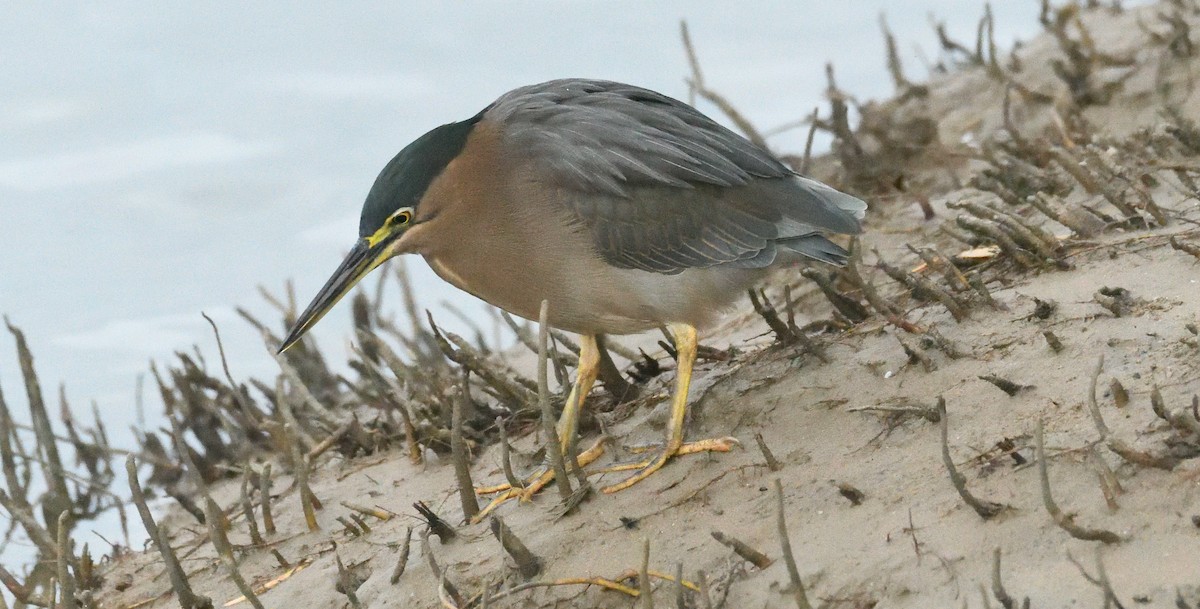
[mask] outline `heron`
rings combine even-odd
[[[806,259],[843,266],[849,253],[827,236],[860,234],[867,203],[796,172],[766,150],[726,128],[688,104],[646,88],[605,80],[563,79],[512,89],[470,118],[436,127],[402,149],[380,172],[362,206],[358,235],[348,254],[294,324],[279,351],[293,345],[369,272],[397,254],[419,254],[445,282],[524,319],[537,320],[542,301],[548,301],[548,324],[580,335],[579,367],[557,426],[564,452],[576,436],[580,410],[598,375],[601,345],[606,335],[627,335],[665,327],[673,335],[678,360],[664,445],[627,478],[601,490],[608,493],[624,490],[654,474],[676,455],[702,451],[728,451],[737,442],[733,437],[684,442],[684,423],[699,335],[776,265]],[[552,479],[547,471],[537,479],[540,486]]]

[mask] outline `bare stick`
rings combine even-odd
[[[1176,237],[1173,236],[1168,239],[1170,244],[1173,249],[1185,252],[1200,260],[1200,246],[1177,240]]]
[[[32,353],[22,331],[12,325],[6,315],[3,320],[16,341],[19,362],[26,388],[31,420],[37,440],[38,451],[43,454],[46,465],[43,470],[47,485],[58,497],[58,502],[44,502],[47,507],[56,504],[64,507],[70,501],[70,497],[62,464],[57,445],[34,366]],[[57,518],[57,514],[53,512],[53,518]]]
[[[358,423],[357,419],[352,419],[341,425],[320,442],[311,448],[306,455],[310,462],[314,461],[323,454],[344,438]]]
[[[1124,607],[1117,598],[1107,574],[1105,567],[1102,560],[1101,547],[1096,547],[1095,552],[1097,573],[1097,577],[1100,583],[1100,586],[1105,595],[1105,606],[1107,607],[1111,603],[1119,608]]]
[[[260,419],[259,413],[253,410],[243,394],[238,384],[234,381],[229,369],[226,356],[221,338],[216,324],[207,314],[202,312],[202,315],[212,328],[217,344],[223,371],[235,400],[245,416],[249,419],[250,423],[258,424]]]
[[[512,331],[519,341],[536,354],[537,352],[537,340],[527,327],[521,325],[506,311],[500,310],[500,314],[501,318]],[[578,361],[577,352],[570,352],[568,348],[568,352],[561,354],[561,360],[566,364],[573,367],[578,365]],[[558,333],[552,332],[551,335],[554,336]]]
[[[879,17],[880,26],[883,34],[887,53],[887,67],[897,91],[904,92],[912,86],[910,82],[904,77],[901,61],[897,47],[895,38],[888,25],[885,16],[881,13]]]
[[[676,609],[688,609],[686,601],[685,591],[685,587],[683,583],[683,566],[682,562],[677,562],[676,566],[674,582],[675,600]]]
[[[1119,542],[1123,539],[1113,532],[1101,529],[1089,529],[1076,524],[1073,517],[1062,512],[1053,499],[1051,492],[1044,446],[1044,428],[1043,421],[1039,418],[1036,430],[1036,451],[1043,503],[1054,522],[1076,539],[1092,541],[1099,541],[1110,544]]]
[[[815,282],[836,310],[840,314],[852,323],[858,323],[869,317],[870,313],[861,303],[842,294],[835,289],[829,278],[825,273],[814,268],[806,268],[801,270],[801,275]]]
[[[937,409],[940,420],[940,431],[942,459],[950,475],[951,482],[962,499],[984,520],[988,520],[1005,510],[1009,506],[989,501],[981,500],[972,495],[966,487],[965,477],[957,470],[950,455],[948,444],[948,420],[944,396],[938,396]]]
[[[233,554],[233,548],[226,535],[225,529],[221,524],[223,517],[221,509],[205,489],[205,508],[206,518],[211,540],[227,570],[229,575],[243,596],[257,609],[265,609],[253,589],[246,581],[241,574]]]
[[[429,543],[429,536],[428,531],[421,536],[421,549],[422,553],[426,558],[431,571],[436,579],[440,582],[439,589],[439,595],[443,589],[446,595],[452,599],[453,603],[452,607],[459,608],[464,606],[463,600],[459,592],[454,584],[448,580],[443,570],[438,563]]]
[[[335,561],[338,571],[337,584],[335,587],[341,591],[346,597],[353,609],[362,609],[362,605],[356,594],[356,588],[361,582],[356,581],[352,573],[345,567],[335,546]]]
[[[470,400],[469,387],[469,371],[464,367],[460,384],[461,395],[452,401],[451,447],[454,469],[462,511],[465,519],[469,520],[478,514],[480,508],[475,495],[463,433],[463,412]]]
[[[761,433],[755,433],[755,440],[760,450],[768,467],[772,471],[778,471],[784,467],[773,454],[767,446]]]
[[[872,307],[891,324],[911,333],[920,333],[920,329],[916,326],[902,317],[901,313],[879,295],[872,284],[866,281],[859,271],[859,265],[861,261],[861,245],[857,237],[851,240],[850,252],[845,269],[846,276],[862,290],[865,297]]]
[[[17,437],[16,427],[4,399],[2,391],[0,391],[0,458],[8,491],[12,495],[11,499],[18,505],[21,511],[32,513],[27,498],[28,490],[17,471],[16,456],[12,440]]]
[[[398,408],[401,414],[405,435],[406,450],[408,454],[410,462],[415,465],[421,464],[423,458],[422,451],[416,440],[416,429],[407,406],[401,403]]]
[[[758,289],[751,289],[747,291],[754,309],[764,320],[775,335],[778,342],[784,345],[795,343],[796,339],[791,329],[782,320],[766,296],[765,291]]]
[[[210,598],[196,595],[192,590],[186,575],[180,565],[179,561],[169,543],[169,539],[164,529],[157,526],[149,509],[137,475],[137,466],[134,458],[131,454],[126,460],[126,471],[132,499],[135,504],[148,535],[156,544],[161,555],[173,589],[183,609],[212,609],[213,605]]]
[[[32,512],[27,508],[27,504],[23,505],[9,495],[4,490],[0,488],[0,504],[9,514],[11,518],[20,522],[30,540],[36,545],[43,556],[48,557],[57,557],[57,547],[54,539],[46,529],[37,521]]]
[[[1013,600],[1004,588],[1001,577],[1001,549],[998,547],[994,549],[991,577],[991,587],[993,594],[1005,609],[1013,609],[1015,605]]]
[[[333,423],[334,419],[331,412],[323,405],[308,388],[300,374],[290,363],[284,355],[276,352],[277,350],[272,341],[268,340],[268,348],[286,378],[301,397],[303,402],[310,407],[320,421],[328,426],[327,429],[332,429],[336,427]]]
[[[1104,362],[1104,357],[1101,353],[1090,378],[1087,397],[1088,401],[1088,407],[1095,425],[1101,437],[1101,441],[1112,451],[1127,461],[1134,464],[1158,469],[1171,470],[1179,463],[1179,459],[1170,455],[1157,456],[1136,449],[1122,440],[1112,435],[1104,420],[1097,403],[1096,392],[1099,375],[1103,368]]]
[[[276,378],[275,393],[277,413],[284,424],[284,432],[282,436],[285,444],[300,443],[296,448],[297,451],[303,451],[304,447],[312,447],[318,443],[299,425],[285,390],[285,376],[281,375]],[[287,432],[290,426],[292,432]],[[287,453],[290,454],[290,446]]]
[[[181,466],[193,485],[198,489],[204,502],[205,523],[208,529],[209,538],[222,562],[225,566],[229,576],[246,599],[257,609],[264,609],[253,589],[241,575],[236,559],[233,554],[233,547],[228,538],[226,532],[228,525],[224,512],[212,497],[190,451],[184,441],[180,425],[175,418],[169,416],[173,441],[180,456]]]
[[[431,313],[426,311],[433,338],[441,351],[448,359],[472,370],[486,383],[505,397],[506,401],[516,404],[524,404],[533,401],[535,384],[514,374],[511,369],[502,366],[498,367],[486,359],[483,354],[459,336],[441,329],[436,324]]]
[[[340,505],[357,513],[374,517],[382,521],[387,521],[393,518],[393,514],[377,507],[371,507],[360,505],[356,503],[348,501],[340,501]]]
[[[1106,440],[1110,434],[1110,431],[1103,419],[1098,406],[1096,395],[1098,382],[1098,378],[1103,368],[1105,355],[1101,354],[1098,359],[1096,364],[1090,377],[1088,395],[1087,393],[1089,411],[1092,417],[1094,424],[1099,431],[1102,440]]]
[[[813,142],[818,123],[818,119],[819,107],[815,107],[809,120],[809,128],[805,145],[804,154],[798,172],[803,175],[807,175],[811,164]]]
[[[567,501],[572,492],[565,465],[561,443],[557,433],[556,424],[549,397],[547,362],[548,356],[548,337],[549,331],[548,316],[549,300],[543,300],[540,307],[539,318],[538,353],[538,401],[540,409],[543,432],[547,439],[546,455],[551,464],[560,497],[563,501]]]
[[[731,549],[741,558],[753,564],[759,569],[765,569],[773,563],[773,559],[742,541],[734,537],[725,534],[719,531],[714,530],[710,534],[715,540]]]
[[[1011,397],[1024,390],[1030,388],[1030,386],[1017,383],[1010,380],[993,374],[977,376],[981,380],[987,381],[1003,391]]]
[[[524,579],[528,580],[538,575],[542,570],[542,561],[529,550],[504,522],[499,516],[492,516],[489,523],[491,531],[503,548],[516,563],[518,571]]]
[[[524,483],[520,478],[516,476],[511,463],[511,447],[508,440],[507,431],[504,421],[501,417],[496,417],[495,422],[499,432],[499,439],[501,450],[502,469],[508,484],[514,489],[524,489]]]
[[[411,526],[407,526],[405,532],[404,539],[400,547],[400,553],[396,565],[393,570],[389,580],[391,584],[395,585],[403,574],[405,572],[410,552],[411,540],[413,530]]]
[[[654,604],[652,596],[652,591],[650,583],[649,572],[650,542],[648,538],[644,538],[642,546],[642,555],[641,568],[639,574],[639,596],[641,609],[654,609]]]
[[[268,461],[263,467],[260,473],[259,480],[260,501],[265,533],[268,535],[275,535],[276,529],[271,508],[271,486],[272,480],[271,476],[272,466]]]
[[[363,534],[367,534],[371,532],[371,528],[369,525],[361,515],[357,513],[351,513],[350,518],[353,522]]]
[[[437,591],[439,601],[445,609],[461,609],[460,603],[455,602],[449,591],[447,579],[444,573],[440,579]]]
[[[973,272],[967,275],[967,280],[970,286],[983,300],[990,308],[1001,310],[1006,310],[1008,306],[1004,306],[994,299],[987,287],[985,282],[979,273]]]
[[[293,438],[291,442],[294,476],[299,490],[298,494],[305,519],[309,531],[321,530],[315,514],[316,499],[309,485],[309,465],[305,457],[301,452],[297,441]],[[284,424],[285,435],[290,435],[291,426]]]
[[[490,605],[490,597],[491,591],[494,585],[494,580],[490,575],[484,583],[483,590],[480,597],[479,605],[480,609],[489,609]]]
[[[801,579],[798,570],[792,550],[787,530],[784,509],[784,501],[781,483],[779,478],[775,478],[773,482],[777,500],[777,525],[782,551],[792,585],[797,609],[813,609],[808,599]]]
[[[366,534],[368,531],[362,528],[355,522],[344,516],[335,516],[335,521],[343,525],[344,531],[353,537],[358,537]]]
[[[58,550],[57,569],[57,577],[61,590],[62,608],[73,608],[77,606],[76,597],[76,579],[71,575],[70,568],[72,555],[70,545],[70,512],[65,510],[59,514],[57,522],[57,546]]]
[[[241,505],[247,522],[249,534],[252,543],[256,545],[264,545],[265,541],[260,534],[255,515],[250,495],[251,483],[251,479],[253,472],[251,465],[247,462],[244,468],[241,489]]]
[[[955,219],[955,223],[960,227],[985,239],[993,242],[1022,267],[1033,268],[1038,266],[1042,263],[1028,251],[1022,247],[995,221],[981,219],[976,216],[967,214],[959,214]]]
[[[910,343],[906,341],[898,334],[894,334],[894,336],[901,346],[908,358],[908,363],[913,364],[920,363],[925,372],[931,372],[937,369],[936,365],[929,356],[913,347]]]
[[[1100,456],[1094,444],[1088,447],[1088,459],[1095,469],[1102,494],[1110,511],[1115,511],[1120,508],[1116,501],[1116,494],[1123,491],[1120,486],[1114,474]]]

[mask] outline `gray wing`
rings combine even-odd
[[[689,268],[722,265],[761,267],[772,263],[780,247],[835,264],[843,261],[846,252],[817,233],[857,233],[866,206],[863,201],[797,175],[768,153],[683,103],[646,89],[607,81],[559,80],[517,89],[501,97],[484,112],[484,119],[502,125],[507,150],[524,160],[529,177],[560,191],[562,200],[592,235],[598,252],[612,265],[670,274]]]

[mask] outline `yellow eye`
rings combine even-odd
[[[406,225],[412,220],[412,212],[410,208],[405,208],[398,211],[389,218],[389,225],[393,227],[398,227]]]

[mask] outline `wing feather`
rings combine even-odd
[[[772,155],[678,100],[641,88],[608,81],[559,80],[517,89],[501,97],[484,112],[484,119],[502,125],[506,150],[521,160],[526,177],[563,193],[562,200],[592,237],[597,250],[611,265],[672,274],[690,268],[723,265],[760,267],[775,261],[777,239],[787,249],[829,262],[837,258],[836,246],[824,239],[806,239],[821,232],[857,233],[866,205],[861,200],[794,173]]]

